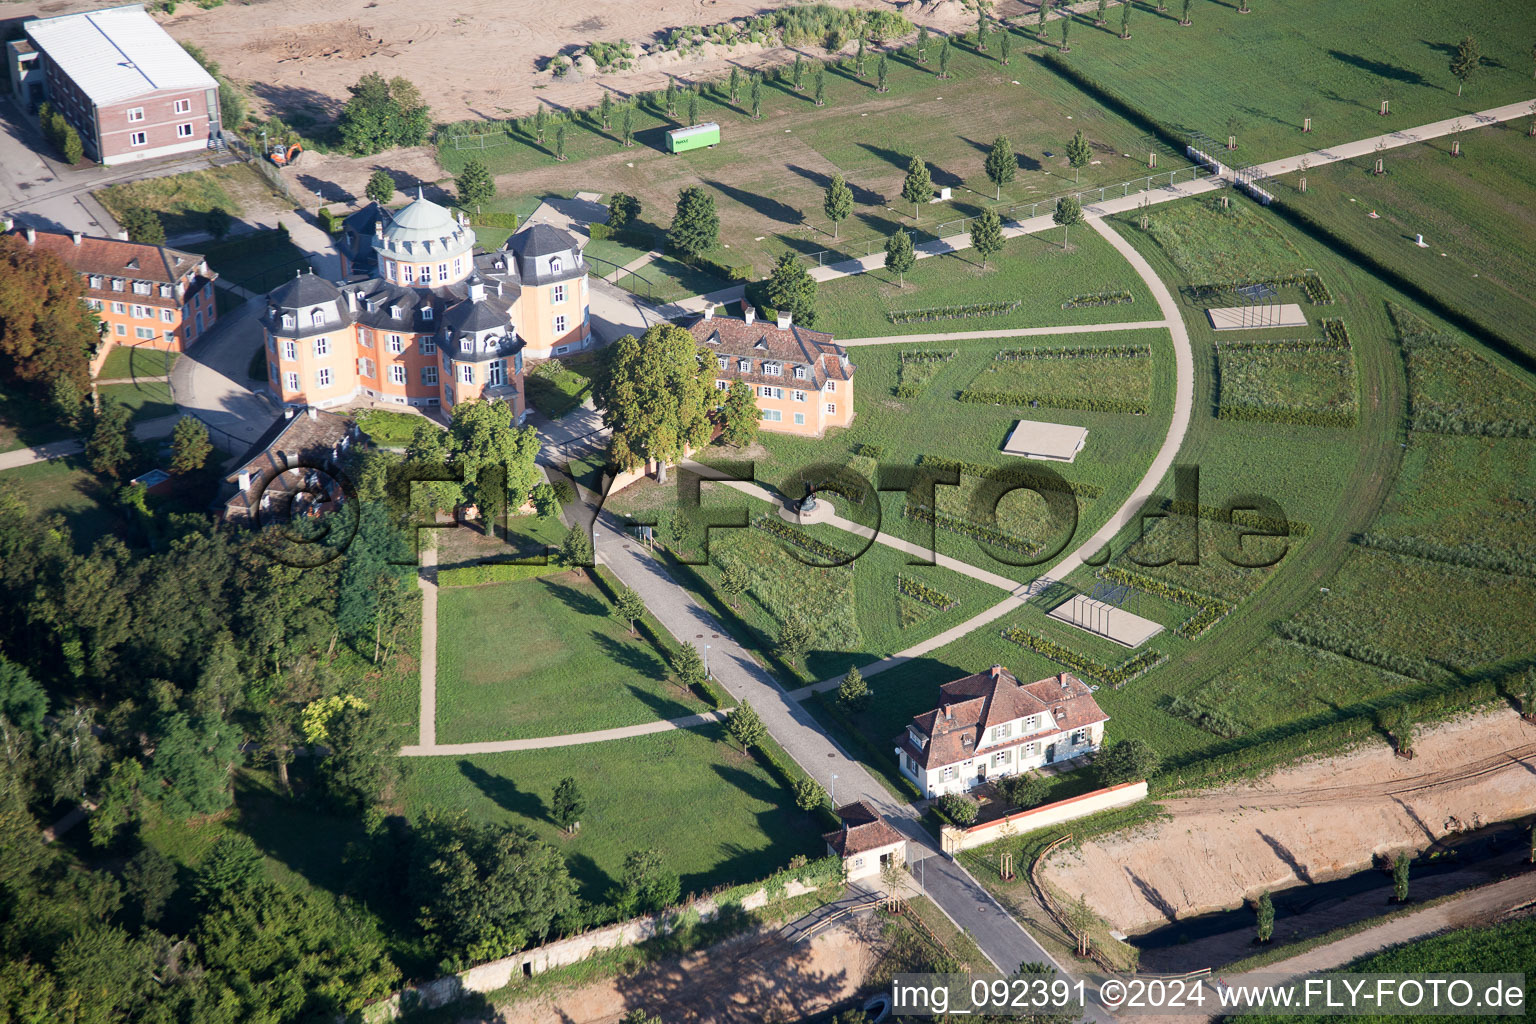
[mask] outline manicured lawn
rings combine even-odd
[[[1527,136],[1528,118],[1473,130],[1461,136],[1463,158],[1451,157],[1451,138],[1396,149],[1385,155],[1386,174],[1372,174],[1374,161],[1363,158],[1315,168],[1308,172],[1308,192],[1298,192],[1296,175],[1287,176],[1284,200],[1332,233],[1530,355],[1536,353],[1536,266],[1531,239],[1536,236],[1536,210],[1523,199],[1536,191],[1536,141]],[[1418,248],[1413,241],[1421,233],[1429,248]]]
[[[1134,272],[1106,241],[1090,230],[1080,230],[1070,236],[1071,251],[1063,250],[1059,231],[1010,239],[984,272],[969,250],[919,260],[899,287],[897,275],[881,269],[820,284],[816,328],[846,338],[958,332],[1067,324],[1085,324],[1159,319],[1156,305]],[[1017,309],[997,315],[893,324],[887,312],[979,303],[1019,301]],[[1134,302],[1107,307],[1062,309],[1061,304],[1073,296],[1107,289],[1132,291]]]
[[[553,576],[504,584],[442,590],[439,598],[438,697],[439,741],[462,742],[547,736],[617,727],[688,715],[703,709],[702,704],[671,680],[661,656],[646,640],[629,636],[628,625],[615,618],[605,594],[583,573],[563,573]]]
[[[51,405],[20,389],[0,390],[0,453],[68,438],[72,432],[59,421],[57,412]]]
[[[113,400],[132,409],[134,423],[174,414],[176,410],[168,381],[143,381],[130,384],[107,385],[97,388],[102,400]]]
[[[619,876],[625,856],[633,850],[656,849],[667,866],[681,873],[684,892],[699,892],[717,885],[760,878],[787,864],[796,853],[815,857],[825,849],[816,824],[795,808],[779,784],[753,760],[723,741],[723,726],[710,726],[579,746],[502,754],[404,759],[400,809],[412,817],[431,808],[448,814],[463,811],[475,819],[526,825],[562,850],[586,898],[600,901]],[[548,818],[554,786],[564,777],[573,777],[589,803],[578,835],[567,838]]]
[[[417,427],[424,423],[438,430],[439,425],[420,414],[395,412],[383,409],[370,409],[357,414],[358,427],[377,444],[388,446],[404,446],[410,442]]]
[[[37,463],[5,471],[0,477],[0,486],[13,487],[30,510],[39,515],[60,514],[71,531],[77,551],[89,549],[99,537],[117,531],[120,519],[108,507],[112,499],[96,477],[85,468],[80,455],[43,463]]]
[[[1514,5],[1479,6],[1477,20],[1469,23],[1467,6],[1454,0],[1398,0],[1369,7],[1313,0],[1277,5],[1254,5],[1251,14],[1238,14],[1237,5],[1214,0],[1195,0],[1190,13],[1192,27],[1178,25],[1179,3],[1162,15],[1139,6],[1132,18],[1132,39],[1120,40],[1118,11],[1105,29],[1093,29],[1090,15],[1079,17],[1066,58],[1075,69],[1170,126],[1201,131],[1224,144],[1229,133],[1238,136],[1238,151],[1218,154],[1229,165],[1268,160],[1531,98],[1529,19]],[[1475,34],[1483,55],[1483,66],[1461,96],[1447,65],[1461,37]],[[1390,99],[1390,117],[1378,116],[1381,100]],[[1301,133],[1304,117],[1312,117],[1313,132]]]
[[[273,229],[201,247],[210,267],[233,284],[239,284],[256,293],[268,292],[295,275],[297,270],[308,270],[307,256],[284,234]]]
[[[559,519],[529,514],[507,516],[504,532],[499,522],[488,534],[482,522],[468,523],[437,531],[439,568],[445,572],[452,569],[515,561],[529,562],[546,556],[546,552],[557,549],[566,536],[567,529]],[[505,570],[526,569],[526,576],[545,575],[559,570],[552,562],[541,566],[504,566]],[[442,586],[456,586],[453,576],[444,576],[441,581]],[[506,578],[519,578],[516,572]],[[475,578],[474,583],[490,581]]]
[[[588,355],[568,358],[555,358],[539,364],[531,369],[525,376],[529,403],[550,419],[557,420],[582,404],[590,395],[594,377],[599,369],[597,357]]]
[[[729,283],[670,255],[662,255],[632,273],[623,275],[616,283],[618,287],[655,303],[675,302],[692,296],[711,293],[729,287]],[[723,255],[718,250],[711,256],[718,258]]]
[[[116,345],[109,353],[98,375],[98,379],[123,379],[139,377],[167,376],[179,355],[141,346]]]

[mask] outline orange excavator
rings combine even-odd
[[[296,161],[303,151],[302,145],[296,143],[285,148],[281,145],[273,145],[268,155],[270,160],[277,166],[291,165]]]

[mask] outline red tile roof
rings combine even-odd
[[[352,435],[352,421],[346,417],[322,410],[303,410],[286,420],[279,420],[247,453],[238,467],[224,478],[226,482],[234,485],[234,493],[225,502],[226,516],[237,517],[251,513],[264,495],[271,494],[274,501],[286,501],[294,494],[305,490],[305,474],[285,472],[291,467],[318,468],[324,466]],[[249,485],[243,490],[239,488],[239,477],[247,471],[250,475]]]
[[[912,724],[928,741],[921,746],[913,741],[909,730],[896,737],[896,743],[914,761],[928,770],[972,759],[986,732],[999,724],[1039,714],[1043,725],[1032,733],[1018,735],[983,747],[988,753],[1025,742],[1034,741],[1108,720],[1093,698],[1091,690],[1079,678],[1064,672],[1023,686],[1007,668],[995,666],[989,670],[946,683],[940,686],[940,708],[913,717]]]
[[[91,236],[82,236],[77,244],[72,234],[37,231],[31,246],[54,253],[79,274],[98,275],[174,285],[202,264],[203,256],[158,245]],[[25,240],[25,232],[17,231],[18,235]]]
[[[836,813],[843,823],[843,827],[837,831],[824,834],[824,838],[834,853],[843,858],[903,842],[905,837],[890,825],[871,805],[862,800],[837,809]]]
[[[713,355],[728,357],[728,368],[715,371],[723,378],[809,390],[820,390],[827,380],[851,380],[856,366],[848,362],[846,350],[834,342],[832,335],[793,324],[781,330],[775,321],[754,320],[751,324],[740,318],[700,315],[682,323],[701,345]],[[774,375],[762,373],[764,361],[781,364],[781,374]],[[792,373],[796,365],[808,367],[808,380],[797,380]],[[751,369],[744,373],[737,368],[740,359],[751,360]]]

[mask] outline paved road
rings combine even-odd
[[[78,440],[63,440],[29,448],[19,449],[0,454],[0,471],[17,468],[83,452],[83,443]],[[137,422],[133,427],[134,436],[142,440],[169,436],[180,419],[180,413]]]

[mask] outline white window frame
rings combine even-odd
[[[781,410],[771,409],[762,411],[762,419],[767,422],[782,422],[782,415]]]
[[[799,390],[794,390],[792,393],[792,400],[799,403],[803,403],[807,401],[807,396],[805,391]]]
[[[553,286],[551,294],[552,303],[562,303],[566,301],[566,293],[564,284],[558,284]]]
[[[138,131],[129,133],[129,142],[130,146],[137,147],[147,145],[147,132],[143,131]]]
[[[793,420],[795,425],[805,425],[806,422],[804,413],[800,412],[793,413]]]
[[[142,106],[137,108],[132,108],[126,111],[126,118],[129,123],[136,123],[145,120],[145,112]]]
[[[300,387],[299,373],[290,371],[285,374],[285,389],[292,394],[298,392]]]
[[[317,308],[311,311],[310,322],[310,326],[323,326],[326,321],[325,315],[322,309]]]
[[[135,327],[135,336],[140,340],[154,340],[156,333],[155,328]]]
[[[179,114],[191,113],[191,100],[186,98],[175,100],[174,107],[174,113]]]
[[[723,371],[729,369],[729,358],[725,356],[717,356],[717,365],[718,369]]]
[[[941,774],[941,778],[944,780],[951,780],[955,777],[956,769],[953,765],[943,767]]]
[[[392,333],[387,336],[387,348],[389,352],[396,354],[404,353],[404,344],[403,337],[399,334]]]
[[[474,377],[474,369],[472,364],[465,363],[459,365],[459,379],[461,383],[468,384],[472,384],[475,382]]]
[[[566,332],[567,317],[562,314],[554,315],[553,322],[553,331],[556,336],[562,335]]]
[[[489,362],[488,366],[487,387],[493,387],[505,385],[507,377],[507,369],[505,360],[500,359]]]
[[[316,373],[316,377],[317,387],[326,388],[330,386],[332,382],[332,376],[330,368],[326,367],[320,367]]]
[[[174,311],[168,308],[161,308],[161,321],[167,323],[173,323],[175,319],[175,315]]]
[[[283,355],[283,360],[292,362],[297,360],[297,351],[296,342],[291,340],[285,340],[282,345]]]
[[[798,380],[803,380],[807,379],[807,372],[805,367],[800,365],[794,366],[794,377]]]
[[[835,403],[826,403],[826,412],[829,414],[836,414],[837,410],[837,407]]]
[[[284,313],[282,319],[284,329],[296,329],[297,325],[297,320],[295,315],[291,313]]]
[[[316,358],[327,357],[330,353],[330,349],[328,337],[322,336],[315,339],[313,343],[313,350]]]
[[[749,373],[751,369],[751,363],[750,359],[738,359],[738,372],[743,373]]]
[[[420,316],[423,321],[432,321],[435,315],[433,307],[430,305],[424,305],[420,311]]]
[[[178,139],[185,139],[192,138],[194,134],[194,125],[191,122],[178,124],[176,129]]]
[[[435,354],[437,349],[435,339],[428,337],[422,337],[419,342],[419,346],[421,354]]]
[[[391,383],[403,386],[407,383],[406,368],[402,365],[397,363],[390,366],[390,375]]]
[[[729,382],[717,379],[715,382],[715,389],[718,391],[727,391],[729,388]]]
[[[421,381],[424,386],[436,386],[438,383],[438,369],[434,366],[426,366],[421,369]]]
[[[762,373],[765,375],[778,376],[782,376],[782,364],[776,361],[767,360],[763,362]]]
[[[836,391],[836,380],[828,379],[825,384],[825,391],[830,393]]]

